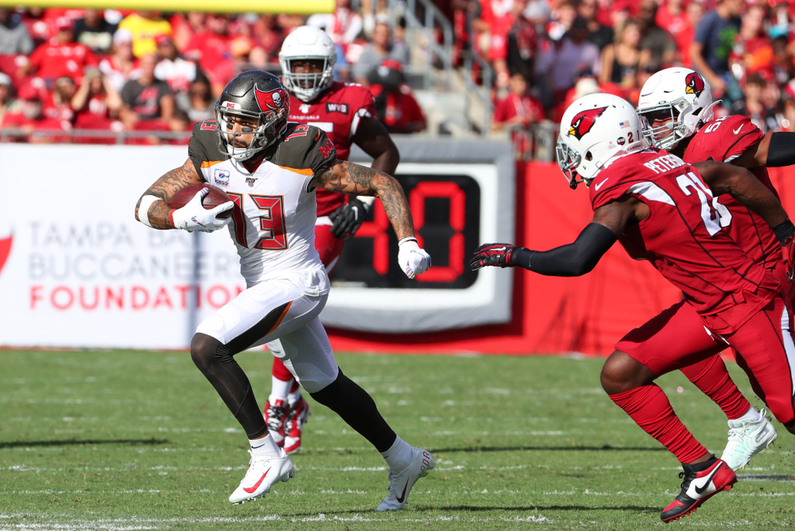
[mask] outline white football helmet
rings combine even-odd
[[[648,123],[647,138],[654,147],[667,150],[674,148],[680,140],[690,137],[705,123],[714,118],[713,107],[719,102],[713,102],[710,84],[698,73],[688,68],[674,67],[662,70],[652,75],[643,86],[640,93],[637,111]],[[662,124],[655,127],[655,123]]]
[[[572,190],[582,181],[589,187],[591,181],[613,159],[643,150],[646,146],[643,139],[643,126],[640,118],[632,105],[624,99],[610,94],[597,93],[582,97],[570,105],[565,112],[561,121],[556,151],[558,163]]]
[[[288,90],[300,100],[306,102],[313,100],[316,96],[328,88],[333,80],[333,72],[337,57],[336,48],[330,36],[322,29],[312,26],[302,26],[297,28],[286,37],[282,45],[279,55],[279,60],[283,75],[284,84]],[[323,60],[323,66],[320,73],[292,73],[291,63],[295,60]]]

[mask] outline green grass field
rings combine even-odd
[[[134,530],[167,529],[203,530],[518,529],[643,529],[663,526],[658,513],[679,492],[679,465],[672,456],[636,426],[602,391],[597,380],[602,360],[553,357],[490,357],[367,355],[339,354],[338,359],[345,372],[373,395],[385,417],[405,440],[434,452],[437,468],[413,489],[408,510],[385,514],[374,510],[389,486],[383,460],[365,441],[328,410],[313,402],[302,453],[294,457],[298,475],[255,503],[233,506],[226,500],[243,475],[248,460],[246,436],[186,353],[122,351],[42,352],[0,351],[0,530]],[[795,440],[778,424],[778,444],[756,457],[731,492],[718,494],[693,514],[670,527],[769,529],[795,526]],[[681,417],[709,449],[719,453],[725,445],[727,426],[722,413],[678,373],[659,379]],[[263,352],[246,352],[237,357],[249,374],[262,405],[270,388],[270,355]],[[732,364],[729,369],[747,396],[752,397],[744,375]]]

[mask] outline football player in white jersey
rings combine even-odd
[[[280,338],[282,360],[301,385],[316,401],[330,408],[381,452],[389,468],[389,495],[377,506],[380,511],[402,509],[415,482],[435,466],[432,454],[403,441],[382,418],[372,398],[339,369],[319,317],[329,291],[329,280],[314,245],[316,210],[315,191],[319,189],[379,197],[399,240],[398,260],[409,279],[428,270],[431,257],[417,245],[407,201],[398,182],[385,173],[337,159],[335,148],[324,132],[313,126],[289,123],[289,95],[277,77],[263,71],[249,71],[236,76],[226,87],[216,105],[216,118],[195,125],[186,163],[160,177],[143,195],[136,206],[136,218],[150,228],[213,231],[227,226],[237,248],[247,289],[201,323],[192,339],[190,351],[195,364],[215,388],[246,433],[251,444],[249,470],[229,499],[234,505],[264,496],[276,482],[289,480],[295,473],[291,460],[270,435],[246,375],[233,356],[249,348]],[[224,188],[233,200],[209,210],[202,207],[203,190],[181,209],[170,209],[167,203],[176,191],[189,184],[206,182]],[[219,217],[231,208],[232,217]]]
[[[285,39],[279,53],[283,82],[291,97],[289,121],[315,126],[323,130],[334,145],[339,160],[348,160],[352,144],[356,144],[373,159],[371,167],[393,176],[399,162],[399,153],[386,128],[377,118],[373,95],[367,88],[357,84],[333,81],[333,76],[337,55],[335,44],[326,32],[314,26],[301,26],[293,30]],[[299,451],[302,443],[302,428],[309,414],[309,403],[301,396],[300,387],[279,358],[280,344],[277,340],[268,344],[268,348],[276,354],[273,358],[271,391],[263,411],[272,436],[289,454]],[[330,276],[342,253],[344,241],[355,234],[371,207],[365,200],[319,189],[317,193],[317,219],[315,229],[315,246],[322,262]]]

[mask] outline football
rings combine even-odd
[[[168,206],[173,209],[177,209],[184,206],[200,191],[207,187],[210,191],[203,199],[202,204],[205,209],[211,209],[215,207],[231,200],[231,198],[221,189],[215,186],[204,183],[199,184],[191,184],[177,191],[168,202]],[[231,216],[234,209],[231,209],[218,215],[217,217],[223,219]]]

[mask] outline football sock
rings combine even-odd
[[[696,364],[681,369],[682,373],[697,387],[720,407],[729,420],[734,420],[739,418],[752,407],[748,400],[744,397],[730,377],[724,362],[719,355],[715,355]]]
[[[693,436],[676,416],[665,393],[655,384],[647,384],[609,397],[629,415],[643,430],[656,439],[675,455],[681,463],[691,463],[708,452]]]
[[[278,379],[275,375],[272,378],[272,389],[269,398],[270,405],[274,405],[278,399],[279,400],[286,402],[288,398],[289,390],[292,384],[292,381],[285,381]]]
[[[322,390],[310,394],[316,401],[329,408],[340,416],[345,422],[366,439],[380,452],[387,452],[395,441],[396,435],[380,414],[374,401],[368,393],[354,382],[345,376],[340,369],[337,379]]]
[[[294,376],[290,372],[284,364],[279,358],[273,357],[272,374],[273,377],[286,382],[291,382],[294,380]],[[273,351],[281,347],[281,343],[272,342],[268,345]]]
[[[395,440],[391,447],[386,452],[380,452],[386,461],[391,471],[399,473],[405,470],[411,465],[412,457],[412,447],[398,436],[397,435]]]
[[[250,440],[249,441],[254,455],[274,455],[279,456],[281,453],[279,448],[271,436],[269,435],[258,439]]]
[[[747,422],[756,423],[761,420],[761,416],[755,408],[751,406],[747,412],[736,420]]]
[[[288,404],[291,408],[298,402],[301,400],[301,396],[300,387],[299,385],[299,390],[293,391],[290,392],[288,396],[288,401],[287,399]]]

